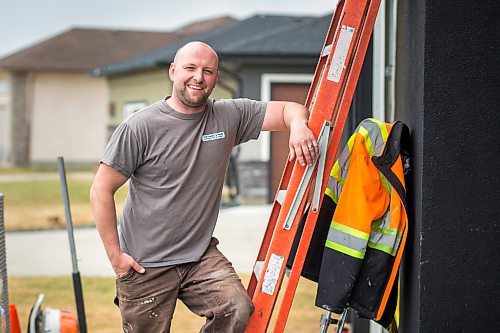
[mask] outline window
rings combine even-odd
[[[7,80],[0,80],[0,95],[3,94],[7,93],[8,88],[8,84]]]
[[[127,119],[129,117],[134,113],[147,106],[147,102],[145,101],[141,101],[137,102],[126,102],[123,108],[123,120]]]

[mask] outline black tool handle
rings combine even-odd
[[[77,308],[78,317],[79,331],[81,333],[87,333],[86,320],[84,304],[80,274],[79,272],[75,272],[77,273],[72,273],[75,298]]]

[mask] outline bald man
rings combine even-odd
[[[245,289],[230,263],[217,249],[218,240],[212,237],[218,214],[225,173],[233,147],[249,140],[256,139],[261,131],[290,130],[289,160],[297,159],[302,165],[313,163],[318,153],[317,141],[307,125],[308,111],[303,105],[289,102],[263,102],[246,99],[229,99],[216,101],[209,98],[219,78],[217,53],[208,45],[201,42],[191,42],[179,49],[169,69],[169,76],[173,84],[171,95],[134,114],[118,126],[106,148],[91,189],[91,205],[97,228],[116,276],[117,296],[115,300],[120,309],[124,332],[169,332],[177,298],[183,301],[190,310],[207,319],[201,332],[243,332],[253,307]],[[129,192],[117,227],[114,193],[129,179]]]

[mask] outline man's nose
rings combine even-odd
[[[200,68],[200,70],[197,70],[194,72],[193,79],[197,81],[198,82],[202,82],[203,80],[203,72]]]

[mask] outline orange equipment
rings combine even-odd
[[[362,66],[381,0],[340,0],[334,13],[319,60],[306,102],[310,112],[310,116],[308,125],[318,139],[320,150],[320,157],[313,166],[304,167],[294,162],[287,162],[271,213],[269,221],[257,259],[255,270],[262,265],[262,270],[252,275],[248,288],[248,292],[256,309],[250,317],[246,332],[263,332],[267,330],[281,284],[287,261],[300,219],[304,212],[308,195],[312,187],[310,183],[315,171],[317,175],[312,206],[309,210],[302,235],[281,304],[274,328],[274,332],[283,332],[317,218],[328,178],[328,173],[324,174],[324,170],[331,170],[334,162],[344,126]]]
[[[32,308],[30,314],[28,326],[28,333],[79,333],[79,328],[78,321],[75,315],[68,312],[57,310],[59,309],[47,308],[43,311],[41,306],[44,299],[44,294],[40,294],[35,304]]]
[[[9,310],[10,328],[10,332],[13,333],[21,333],[20,323],[19,320],[17,310],[17,308],[15,304],[9,304]]]

